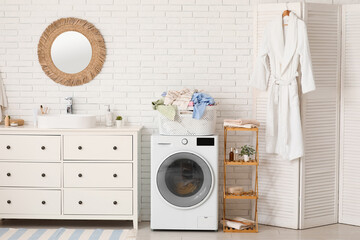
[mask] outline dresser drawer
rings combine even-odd
[[[67,160],[132,160],[132,136],[64,136],[64,159]]]
[[[60,187],[61,171],[61,167],[60,163],[8,163],[2,162],[0,165],[0,186],[13,187]]]
[[[87,214],[110,215],[132,215],[132,191],[124,191],[90,190],[66,189],[64,191],[64,214]]]
[[[19,214],[24,215],[29,214],[44,215],[48,215],[52,214],[57,215],[61,214],[61,194],[59,190],[0,190],[0,214]]]
[[[64,187],[111,187],[113,188],[124,187],[132,188],[132,163],[64,163]]]
[[[18,135],[0,135],[0,160],[25,160],[32,161],[30,160],[43,161],[60,161],[60,136],[40,136]]]

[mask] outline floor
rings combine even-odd
[[[140,223],[136,238],[130,238],[129,240],[181,240],[216,240],[214,239],[229,240],[235,239],[244,240],[297,240],[301,239],[306,240],[351,240],[360,239],[360,227],[338,224],[304,230],[295,230],[266,226],[259,226],[259,233],[255,234],[243,234],[225,233],[221,231],[215,232],[174,231],[151,231],[149,225],[149,221]],[[33,228],[40,228],[38,227],[51,228],[65,227],[72,228],[92,228],[115,229],[132,229],[132,223],[127,221],[57,221],[41,220],[37,221],[31,220],[2,220],[0,223],[0,227],[7,227],[20,228],[24,227]]]

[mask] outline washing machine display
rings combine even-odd
[[[179,152],[181,153],[176,153],[166,158],[159,168],[157,175],[157,183],[158,189],[163,198],[169,203],[177,207],[186,208],[195,206],[200,204],[205,200],[212,190],[213,176],[211,169],[206,161],[198,155],[187,152]]]

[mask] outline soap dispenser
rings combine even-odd
[[[110,109],[110,105],[106,105],[107,108],[105,116],[105,124],[108,128],[109,127],[113,126],[113,114]]]

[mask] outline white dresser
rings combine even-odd
[[[141,127],[108,128],[102,127],[90,129],[40,129],[26,126],[14,128],[0,127],[0,219],[36,219],[129,220],[133,221],[134,228],[137,228],[139,203],[138,196],[138,164],[140,144],[139,136]]]

